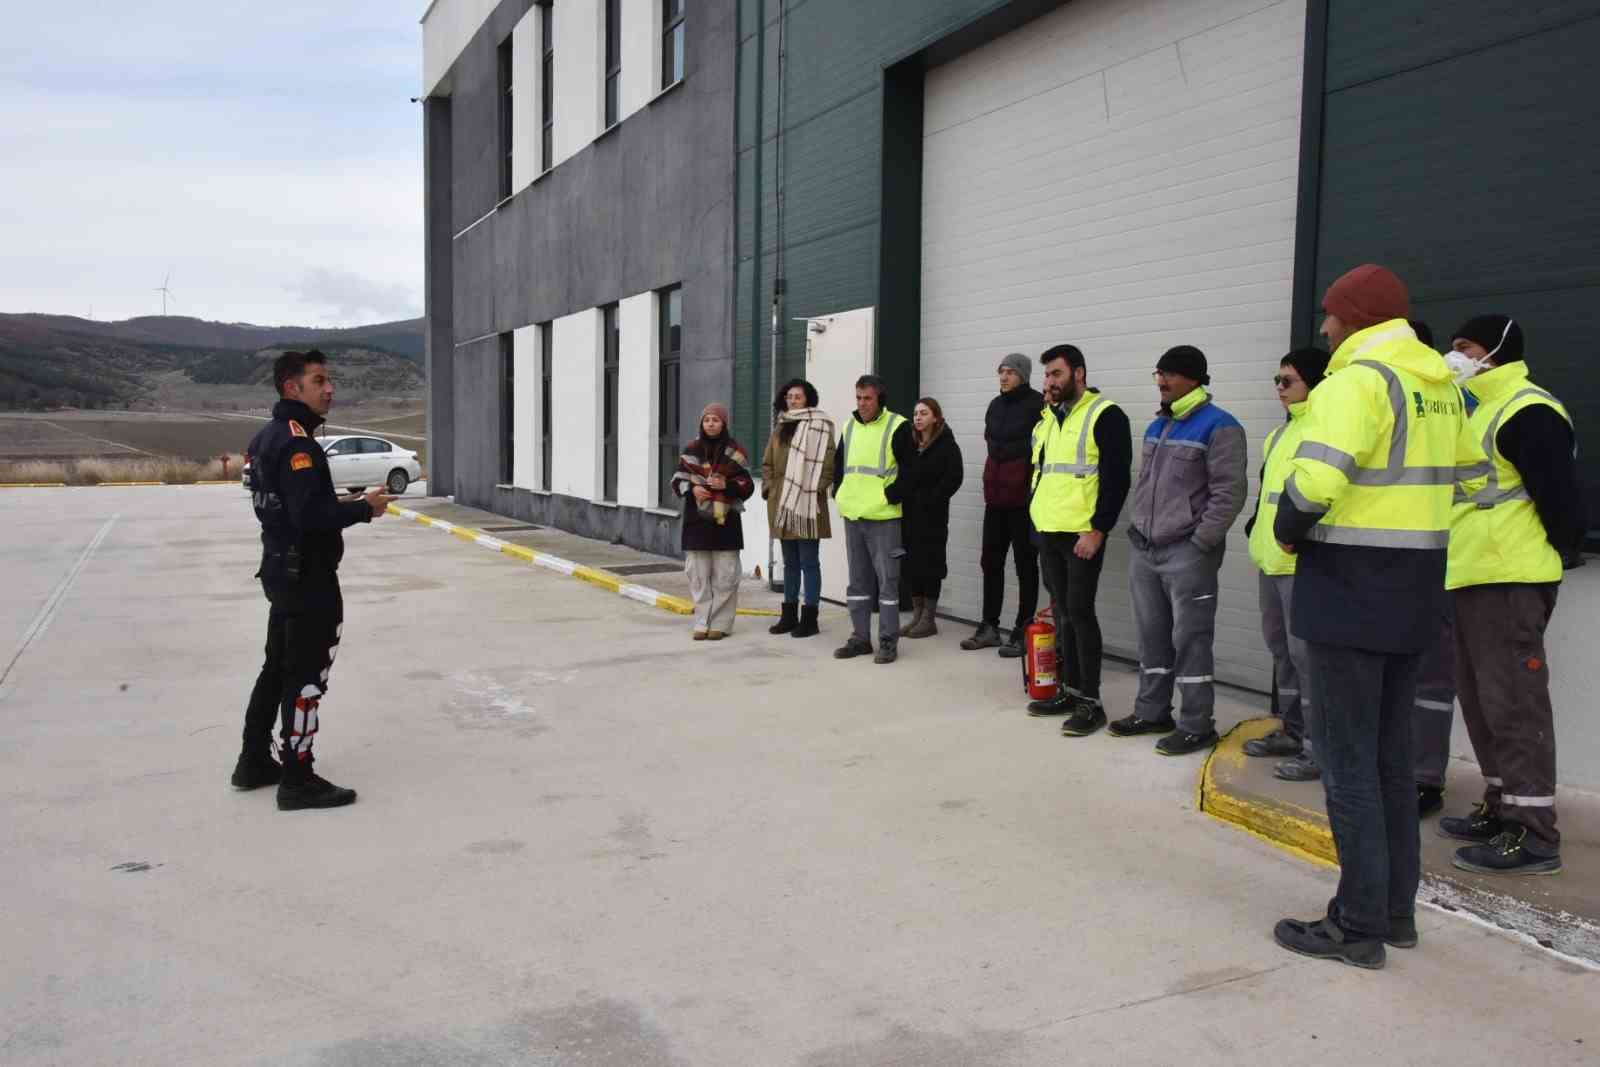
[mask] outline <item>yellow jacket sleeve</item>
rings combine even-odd
[[[1314,391],[1305,417],[1301,443],[1292,461],[1284,489],[1298,511],[1318,514],[1326,512],[1346,490],[1356,469],[1364,464],[1392,429],[1393,418],[1384,381],[1370,370],[1351,367],[1328,377]]]

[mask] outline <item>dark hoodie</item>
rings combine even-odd
[[[1045,405],[1044,396],[1029,385],[1024,385],[1008,392],[999,393],[989,404],[985,419],[985,439],[988,451],[983,474],[984,501],[987,506],[1005,509],[1028,507],[1031,478],[1031,446],[1033,430]]]

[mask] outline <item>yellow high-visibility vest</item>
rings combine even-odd
[[[1562,580],[1563,562],[1550,540],[1516,467],[1500,452],[1495,438],[1505,421],[1531,405],[1551,406],[1571,425],[1571,416],[1558,399],[1529,381],[1526,362],[1518,361],[1494,368],[1473,378],[1467,388],[1480,401],[1469,421],[1469,432],[1478,439],[1491,464],[1486,485],[1476,491],[1458,490],[1452,518],[1446,585],[1448,589],[1495,583],[1548,583]]]
[[[1441,355],[1417,340],[1405,319],[1391,319],[1349,336],[1330,359],[1327,377],[1310,396],[1302,437],[1283,491],[1298,510],[1323,516],[1307,535],[1311,540],[1357,546],[1441,550],[1447,548],[1455,482],[1462,481],[1475,490],[1487,474],[1488,460],[1468,430],[1463,397]]]
[[[1309,403],[1304,401],[1291,405],[1288,410],[1289,421],[1273,430],[1266,439],[1263,454],[1264,458],[1258,509],[1249,538],[1249,551],[1252,560],[1264,574],[1278,576],[1295,574],[1296,558],[1279,548],[1273,529],[1283,487],[1302,438],[1303,418]]]
[[[907,420],[885,409],[871,423],[864,423],[852,416],[845,430],[843,448],[844,477],[836,496],[836,502],[842,517],[849,520],[882,520],[899,519],[902,515],[901,505],[887,502],[884,489],[898,478],[898,465],[891,446],[893,435]]]
[[[1091,519],[1098,505],[1100,449],[1094,439],[1094,428],[1100,417],[1116,405],[1096,390],[1085,390],[1063,420],[1058,421],[1055,411],[1047,406],[1032,434],[1032,493],[1029,509],[1034,528],[1042,532],[1063,532],[1082,533],[1091,529]]]

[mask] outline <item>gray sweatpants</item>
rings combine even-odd
[[[1456,640],[1453,602],[1447,601],[1448,606],[1442,620],[1440,637],[1434,646],[1423,653],[1417,681],[1413,721],[1413,757],[1417,784],[1443,788],[1450,754],[1456,692]]]
[[[1206,553],[1188,540],[1162,546],[1134,543],[1130,556],[1130,586],[1139,646],[1140,678],[1134,713],[1144,721],[1166,721],[1172,717],[1174,683],[1183,696],[1177,726],[1187,733],[1206,734],[1214,729],[1213,647],[1219,571],[1225,551],[1225,543]]]
[[[899,636],[899,579],[901,563],[905,553],[902,543],[901,520],[844,520],[849,574],[847,597],[854,636],[870,643],[873,602],[877,601],[880,618],[879,637],[881,642],[896,642]]]
[[[1259,601],[1263,639],[1273,658],[1277,700],[1274,714],[1282,720],[1284,733],[1301,744],[1306,755],[1312,755],[1314,731],[1309,723],[1311,697],[1310,674],[1306,643],[1290,633],[1289,624],[1295,575],[1269,575],[1259,574]]]

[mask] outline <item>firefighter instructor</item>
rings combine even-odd
[[[1420,844],[1412,746],[1413,705],[1421,655],[1437,639],[1445,605],[1445,577],[1454,485],[1482,486],[1487,460],[1468,432],[1464,400],[1442,356],[1418,340],[1408,322],[1409,292],[1401,280],[1386,268],[1368,263],[1338,278],[1324,295],[1324,331],[1333,350],[1325,379],[1310,396],[1300,443],[1286,479],[1273,527],[1278,543],[1298,556],[1290,632],[1307,643],[1311,679],[1313,748],[1322,766],[1328,814],[1340,866],[1339,887],[1324,916],[1308,921],[1283,919],[1274,930],[1276,941],[1294,952],[1370,968],[1384,966],[1386,944],[1406,948],[1416,945],[1415,899],[1420,877]]]
[[[343,553],[343,528],[383,515],[391,498],[379,489],[345,498],[337,497],[326,457],[313,433],[325,420],[335,393],[323,353],[287,351],[274,362],[274,380],[279,396],[269,423],[255,435],[248,448],[254,508],[262,529],[262,557],[258,576],[270,605],[265,657],[246,710],[242,749],[230,782],[241,791],[276,784],[279,810],[340,807],[355,802],[355,791],[333,785],[313,772],[313,746],[318,728],[318,711],[342,635],[343,607],[337,572]],[[271,726],[280,719],[281,767],[271,756]]]

